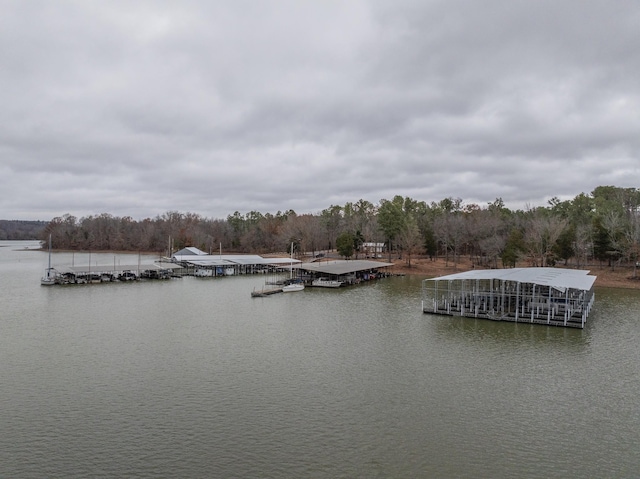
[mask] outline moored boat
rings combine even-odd
[[[48,268],[45,270],[45,274],[41,279],[41,285],[52,285],[56,284],[56,279],[55,270],[52,268]]]
[[[301,291],[305,289],[304,283],[302,281],[293,278],[293,254],[294,244],[292,241],[291,245],[290,256],[290,277],[286,285],[282,287],[282,292],[296,292]]]
[[[133,272],[129,270],[125,270],[119,275],[118,279],[121,281],[134,281],[138,279],[137,275]]]
[[[300,282],[294,282],[289,284],[282,287],[282,291],[286,293],[287,292],[295,292],[304,290],[305,288],[304,284]]]
[[[328,278],[321,277],[312,281],[312,286],[317,287],[338,288],[344,283],[341,281],[328,279]]]
[[[56,284],[56,274],[55,269],[51,267],[51,234],[49,235],[48,256],[48,266],[45,271],[45,275],[41,279],[41,285],[46,285],[44,286],[52,285]]]

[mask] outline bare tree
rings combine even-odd
[[[504,249],[507,240],[506,223],[495,210],[489,209],[476,210],[466,214],[466,225],[468,241],[472,246],[472,252],[476,254],[478,264],[486,266],[498,267],[498,260]]]
[[[581,223],[575,226],[575,231],[574,250],[577,268],[580,268],[587,263],[587,258],[593,254],[593,246],[592,227],[588,224]]]
[[[408,267],[411,267],[411,259],[412,255],[417,253],[422,248],[422,242],[420,233],[415,218],[408,216],[405,220],[404,224],[397,236],[397,242],[403,253]]]
[[[449,252],[453,254],[454,267],[457,268],[458,260],[458,253],[466,232],[464,217],[458,212],[446,213],[437,217],[434,222],[434,228],[436,237],[443,245],[445,249],[445,262],[448,266]]]
[[[546,210],[542,209],[531,210],[531,217],[526,226],[524,238],[530,260],[534,266],[547,266],[549,259],[553,256],[552,249],[568,223],[567,220],[551,216]]]
[[[279,239],[279,244],[286,245],[293,241],[299,244],[299,251],[303,253],[310,252],[314,255],[320,249],[320,245],[325,245],[326,230],[322,226],[321,218],[310,214],[305,214],[288,218],[281,228]]]

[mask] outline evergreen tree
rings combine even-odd
[[[356,240],[355,236],[348,232],[343,232],[337,237],[336,242],[336,248],[338,253],[342,256],[346,258],[350,258],[354,253],[354,244]]]

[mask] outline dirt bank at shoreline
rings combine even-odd
[[[451,260],[447,263],[441,258],[432,261],[427,258],[418,257],[411,260],[411,268],[406,264],[405,260],[391,260],[395,264],[390,269],[391,273],[402,274],[409,274],[430,277],[436,277],[466,271],[473,269],[471,262],[466,258],[460,258],[456,267]],[[583,268],[589,270],[591,274],[597,276],[595,283],[596,287],[608,287],[632,289],[640,290],[640,271],[638,271],[639,279],[632,279],[633,269],[631,268],[616,267],[613,271],[607,266],[602,267],[598,265],[591,265]],[[387,261],[385,258],[381,261]]]

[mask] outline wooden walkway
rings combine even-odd
[[[259,290],[255,290],[251,292],[251,297],[264,297],[275,294],[284,292],[283,291],[283,290],[280,286],[280,288],[267,289]]]

